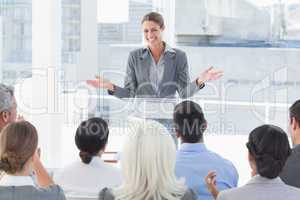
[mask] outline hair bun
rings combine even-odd
[[[20,158],[13,152],[5,152],[2,156],[0,162],[0,169],[4,171],[9,174],[13,174],[20,170],[22,167],[22,162]]]
[[[278,160],[268,154],[263,154],[265,155],[259,155],[254,158],[258,161],[256,163],[258,167],[258,172],[261,176],[266,177],[272,179],[272,178],[276,178],[281,171],[283,167],[284,163],[282,160]]]
[[[88,164],[90,163],[93,157],[93,155],[87,152],[80,151],[79,154],[80,157],[83,163]]]

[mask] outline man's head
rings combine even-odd
[[[177,136],[181,138],[182,143],[194,143],[203,142],[203,133],[206,129],[207,125],[207,123],[202,110],[200,106],[194,102],[190,101],[184,101],[175,106],[173,116],[174,124]]]
[[[14,95],[14,91],[12,87],[7,86],[3,84],[0,84],[0,130],[9,123],[10,123],[16,120],[17,114],[17,106],[16,101]]]
[[[300,100],[298,100],[290,107],[289,111],[289,115],[290,119],[289,124],[289,129],[292,140],[294,145],[299,144],[300,144]]]

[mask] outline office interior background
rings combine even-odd
[[[240,185],[246,182],[250,176],[246,161],[247,153],[245,143],[249,132],[255,127],[264,123],[270,123],[278,125],[287,131],[289,105],[299,97],[300,92],[300,0],[41,0],[0,0],[0,81],[15,87],[19,113],[34,124],[38,128],[42,153],[42,159],[48,168],[60,168],[78,158],[74,140],[75,130],[80,121],[92,116],[101,116],[110,120],[111,134],[108,147],[108,151],[120,151],[123,139],[126,134],[126,119],[131,108],[122,110],[127,103],[108,95],[106,91],[92,89],[85,84],[85,80],[90,79],[99,74],[119,85],[123,84],[128,54],[132,50],[143,45],[141,22],[142,16],[151,11],[157,11],[164,15],[166,26],[164,36],[166,43],[184,50],[187,54],[191,79],[195,78],[201,71],[210,66],[224,70],[224,75],[221,80],[210,83],[192,98],[203,107],[209,126],[204,138],[208,147],[234,162],[240,174]],[[170,109],[166,115],[172,116]],[[153,115],[160,115],[159,111]]]

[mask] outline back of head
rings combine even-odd
[[[275,178],[279,175],[282,170],[287,159],[291,151],[287,135],[282,129],[276,126],[270,125],[264,125],[256,128],[250,133],[249,138],[247,145],[250,155],[254,158],[256,163],[257,173],[263,177],[270,178],[270,179]]]
[[[0,140],[0,170],[2,170],[9,174],[14,174],[22,171],[24,166],[29,159],[33,156],[37,148],[38,142],[38,137],[37,132],[34,126],[28,122],[23,121],[21,122],[14,122],[8,125],[1,131]]]
[[[300,100],[297,100],[297,101],[293,103],[291,107],[289,108],[289,112],[290,118],[295,118],[295,119],[298,123],[300,127]]]
[[[123,147],[121,162],[124,182],[120,189],[116,189],[114,192],[116,199],[154,199],[152,200],[161,199],[175,199],[174,195],[177,196],[183,195],[185,189],[183,184],[178,183],[175,177],[175,166],[176,148],[173,139],[164,126],[154,121],[136,121],[129,125],[129,136]]]
[[[14,89],[12,87],[4,85],[5,84],[0,84],[0,112],[5,111],[3,110],[8,110],[12,107],[13,101],[12,103],[12,98],[14,95]]]
[[[11,87],[7,86],[3,84],[0,84],[0,113],[4,111],[10,111],[13,107],[13,103],[14,89]]]
[[[88,164],[90,163],[93,157],[99,154],[100,150],[104,150],[108,140],[109,131],[107,123],[102,119],[100,118],[91,118],[87,120],[82,122],[77,129],[75,137],[75,142],[77,147],[80,151],[80,153],[79,154],[83,163]]]
[[[194,102],[190,101],[184,101],[175,106],[173,116],[174,123],[175,129],[179,134],[181,138],[184,143],[196,143],[202,141],[203,137],[203,133],[206,129],[207,125],[203,112],[200,106]]]

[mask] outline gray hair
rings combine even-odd
[[[10,86],[6,86],[6,85],[0,83],[0,112],[6,111],[12,109],[13,105],[13,101],[12,98],[14,95],[14,88]]]

